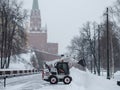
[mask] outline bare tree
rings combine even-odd
[[[10,63],[10,59],[11,55],[17,54],[21,52],[24,48],[26,44],[26,36],[25,31],[23,27],[23,23],[25,19],[27,16],[27,12],[25,9],[23,12],[21,5],[22,7],[22,3],[19,3],[15,0],[1,0],[0,3],[0,32],[1,36],[0,39],[1,43],[0,47],[1,61],[1,68],[8,68]]]
[[[91,25],[93,26],[89,25],[92,23],[88,22],[87,23],[83,25],[83,26],[80,30],[80,35],[73,38],[71,42],[71,45],[69,46],[68,47],[70,51],[71,49],[72,53],[76,54],[78,58],[77,59],[83,58],[84,59],[88,62],[89,65],[91,60],[94,61],[94,65],[96,68],[95,69],[97,70],[94,70],[98,72],[97,58],[96,54],[95,50],[96,52],[96,39],[95,41],[96,35],[94,37],[91,33],[95,28],[96,30],[96,26],[94,22],[94,24]]]

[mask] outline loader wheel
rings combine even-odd
[[[69,76],[66,76],[66,78],[65,76],[63,80],[64,84],[70,84],[72,80],[73,79]]]
[[[49,80],[51,84],[57,84],[58,82],[58,78],[55,76],[51,76]]]

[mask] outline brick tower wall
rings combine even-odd
[[[47,52],[50,53],[54,54],[58,54],[58,43],[47,43]]]
[[[42,51],[46,51],[47,46],[46,42],[47,44],[47,33],[29,33],[28,40],[29,44],[32,48],[41,50]]]

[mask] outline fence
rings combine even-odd
[[[4,88],[6,85],[6,78],[10,78],[19,76],[23,76],[27,75],[36,74],[40,73],[40,71],[34,69],[32,70],[0,70],[0,79],[4,79]]]

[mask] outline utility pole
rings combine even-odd
[[[98,24],[98,70],[99,68],[98,73],[99,77],[100,75],[100,70],[101,72],[100,65],[100,26]]]
[[[110,67],[109,60],[109,20],[108,7],[107,9],[107,13],[106,11],[107,19],[107,23],[106,27],[107,31],[107,79],[110,79],[110,69],[109,65]]]

